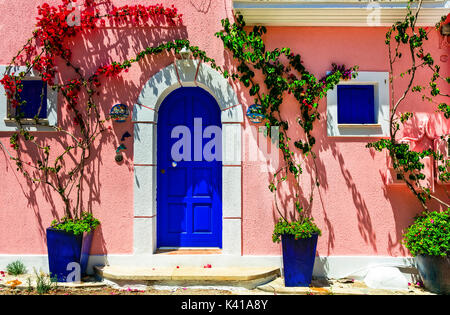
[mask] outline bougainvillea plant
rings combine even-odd
[[[259,113],[265,116],[265,123],[268,136],[272,127],[279,127],[279,146],[285,164],[275,172],[269,186],[270,191],[274,193],[275,204],[280,220],[276,223],[273,238],[274,242],[279,241],[279,236],[283,234],[291,234],[299,238],[305,238],[310,237],[311,231],[320,232],[309,211],[312,205],[314,187],[308,199],[310,204],[306,206],[301,203],[301,189],[299,185],[299,177],[302,172],[302,167],[289,143],[291,139],[288,135],[288,122],[283,119],[280,111],[280,107],[287,93],[293,95],[298,103],[298,115],[295,120],[304,132],[304,138],[295,139],[294,145],[305,158],[311,157],[315,166],[316,153],[312,150],[316,141],[312,133],[315,122],[321,118],[319,108],[319,101],[342,80],[354,78],[357,74],[357,66],[347,68],[343,65],[332,64],[330,73],[319,79],[307,70],[300,55],[292,52],[290,48],[267,50],[264,41],[264,35],[267,31],[264,26],[254,26],[252,30],[246,29],[245,21],[242,16],[236,16],[234,24],[227,19],[222,20],[223,30],[215,34],[223,41],[225,48],[229,50],[238,64],[237,68],[238,72],[231,75],[232,79],[241,81],[249,90],[250,95],[255,97],[254,101],[258,106]],[[277,196],[277,190],[280,183],[288,180],[293,177],[296,191],[294,204],[295,208],[292,218],[287,218],[278,207]],[[263,81],[267,92],[263,93],[260,85],[255,78],[255,71],[260,71],[264,77]],[[319,186],[317,167],[315,167],[314,183]]]
[[[425,211],[416,217],[414,222],[407,230],[403,237],[403,243],[410,251],[413,256],[422,255],[447,257],[450,253],[450,208],[445,211],[439,212],[434,211],[430,212]]]
[[[182,16],[174,6],[151,5],[147,6],[142,5],[114,7],[108,11],[105,1],[98,5],[92,0],[86,0],[79,3],[81,9],[78,15],[72,5],[76,0],[63,0],[59,6],[52,6],[46,3],[39,7],[36,28],[31,37],[12,60],[1,80],[9,103],[16,110],[9,118],[17,123],[17,131],[10,136],[10,145],[16,152],[15,156],[11,156],[20,172],[33,183],[48,185],[60,196],[64,204],[64,216],[61,220],[52,222],[52,226],[64,229],[72,228],[77,230],[95,228],[98,224],[97,219],[86,220],[88,211],[82,199],[83,182],[86,178],[85,168],[94,158],[94,153],[100,137],[112,129],[105,124],[109,117],[101,112],[101,102],[98,96],[105,77],[117,77],[147,56],[165,53],[176,55],[184,48],[189,49],[194,57],[210,64],[212,68],[222,71],[206,53],[195,46],[191,46],[188,40],[180,39],[167,42],[154,47],[148,47],[139,53],[132,59],[101,65],[91,74],[80,67],[79,61],[74,59],[68,42],[77,36],[104,26],[108,23],[112,26],[130,25],[134,26],[157,25],[176,27],[182,25]],[[23,87],[22,81],[32,72],[37,72],[44,82],[63,97],[63,102],[58,102],[67,108],[67,117],[56,126],[51,126],[59,137],[66,136],[67,142],[61,142],[62,149],[50,147],[50,139],[38,136],[29,131],[24,121],[23,107],[27,103],[19,98]],[[26,145],[33,145],[39,154],[26,158]],[[44,90],[43,87],[38,113],[34,118],[35,125],[40,123],[38,116],[43,104]],[[64,71],[65,76],[71,73],[72,77],[64,82],[57,82],[58,75]],[[26,71],[17,72],[17,67],[26,65]],[[103,4],[105,9],[98,9]]]
[[[437,176],[443,182],[448,182],[450,178],[450,161],[442,152],[438,152],[432,147],[419,152],[410,149],[409,144],[402,142],[398,135],[404,124],[414,116],[414,112],[402,112],[402,105],[407,102],[407,96],[411,93],[422,93],[422,100],[427,101],[434,106],[436,111],[442,114],[447,121],[450,119],[450,104],[443,102],[435,102],[436,96],[445,101],[450,97],[448,93],[450,78],[441,76],[440,66],[434,60],[430,53],[426,52],[424,45],[428,39],[428,35],[433,29],[427,30],[416,26],[417,21],[422,4],[422,0],[418,1],[409,0],[407,7],[407,13],[403,21],[396,22],[386,33],[386,43],[389,52],[391,109],[390,116],[390,133],[389,138],[370,143],[366,146],[379,151],[387,150],[392,161],[394,170],[420,202],[424,210],[428,210],[428,201],[432,199],[446,207],[450,207],[449,201],[443,200],[434,195],[430,188],[422,183],[426,176],[423,172],[424,168],[424,158],[428,157],[435,160],[437,165]],[[395,66],[403,58],[409,58],[411,64],[400,73],[400,78],[406,79],[406,88],[399,93],[393,80],[400,79],[396,77]],[[416,73],[420,70],[428,70],[430,74],[430,81],[425,83],[417,83]],[[444,16],[436,26],[438,31],[447,17]],[[444,134],[439,137],[450,143],[449,134]],[[419,2],[415,11],[411,7],[415,2]],[[395,99],[396,94],[401,96]]]

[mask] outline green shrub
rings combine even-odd
[[[17,260],[7,265],[6,270],[8,273],[8,274],[16,276],[17,275],[25,274],[27,271],[26,267],[25,266],[21,261]]]
[[[81,218],[76,220],[65,217],[62,218],[60,222],[55,220],[51,222],[51,227],[59,230],[64,230],[67,232],[72,232],[76,235],[86,232],[88,233],[95,230],[100,223],[98,219],[94,218],[92,214],[87,212],[81,213]]]
[[[303,218],[302,221],[295,221],[289,222],[285,220],[280,218],[276,224],[274,230],[272,240],[277,243],[281,241],[281,235],[293,235],[297,239],[311,238],[313,234],[321,235],[321,231],[314,222],[312,218]]]
[[[57,281],[56,277],[52,278],[51,279],[48,275],[41,271],[38,274],[35,269],[36,281],[36,291],[39,295],[46,294],[53,290],[57,288]]]
[[[446,211],[438,212],[435,211],[431,212],[424,212],[417,216],[413,224],[408,228],[403,236],[403,243],[413,256],[421,255],[436,256],[448,256],[450,253],[450,207]]]

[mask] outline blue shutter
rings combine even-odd
[[[45,84],[44,89],[44,93],[42,107],[39,114],[39,118],[43,119],[47,118],[47,84],[40,80],[23,80],[23,87],[22,92],[18,92],[22,101],[26,101],[26,104],[22,105],[20,109],[25,115],[24,118],[34,118],[37,114],[39,110],[41,103],[41,97],[43,85]]]
[[[374,85],[338,85],[338,124],[376,124],[374,102]]]

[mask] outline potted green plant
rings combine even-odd
[[[249,95],[255,97],[254,105],[250,106],[247,115],[251,122],[264,123],[266,135],[276,142],[282,155],[284,163],[274,174],[269,188],[274,194],[276,208],[280,219],[275,224],[273,235],[273,242],[282,242],[285,286],[308,286],[311,281],[318,237],[322,233],[313,221],[311,210],[314,189],[319,186],[318,173],[316,165],[316,153],[312,150],[316,141],[313,134],[314,123],[320,119],[319,101],[342,80],[356,78],[358,66],[347,68],[343,65],[332,64],[332,70],[320,78],[307,71],[300,55],[294,53],[287,47],[268,50],[264,42],[264,35],[268,30],[263,26],[246,27],[243,17],[238,15],[233,23],[228,19],[222,20],[223,30],[215,34],[222,40],[225,48],[229,50],[238,64],[237,73],[233,73],[231,77],[240,81],[244,86],[249,88]],[[301,154],[304,163],[310,163],[313,186],[309,197],[304,195],[299,183],[299,177],[303,171],[296,155],[291,146],[291,139],[288,134],[289,122],[283,119],[280,110],[284,97],[295,97],[298,110],[294,125],[301,128],[303,136],[292,142]],[[282,213],[289,213],[289,209],[279,209],[277,202],[278,186],[283,181],[296,187],[291,187],[296,193],[289,193],[289,199],[294,198],[295,211],[289,215],[289,219]],[[254,73],[258,70],[262,73],[264,86],[260,86]],[[303,197],[309,201],[303,202]],[[259,119],[254,121],[255,116]]]
[[[413,224],[409,226],[403,237],[403,243],[415,258],[416,265],[425,287],[433,292],[441,294],[450,294],[450,207],[446,210],[441,212],[434,211],[430,212],[425,211],[416,217]]]
[[[313,218],[310,218],[301,216],[300,219],[293,221],[288,221],[284,218],[280,218],[275,225],[273,235],[273,241],[277,243],[282,242],[282,248],[285,287],[309,286],[312,280],[318,238],[321,234],[321,231],[313,221]]]
[[[60,220],[53,220],[51,227],[46,229],[49,267],[50,273],[59,282],[65,282],[80,281],[81,277],[86,274],[89,255],[94,231],[100,223],[99,219],[94,218],[92,214],[87,212],[82,212],[80,218],[76,219],[64,217]]]

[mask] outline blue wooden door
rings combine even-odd
[[[208,133],[210,137],[203,137],[205,129],[209,126],[221,126],[221,113],[218,104],[210,94],[198,87],[184,87],[171,92],[162,103],[158,115],[157,140],[157,247],[222,247],[222,181],[221,136]],[[206,145],[210,152],[217,153],[217,158],[213,160],[206,158],[202,153]],[[214,137],[217,147],[211,147],[211,141]],[[179,156],[175,156],[173,152],[184,155],[181,161]],[[181,130],[185,133],[174,132],[174,128]],[[188,140],[181,143],[181,139]]]

